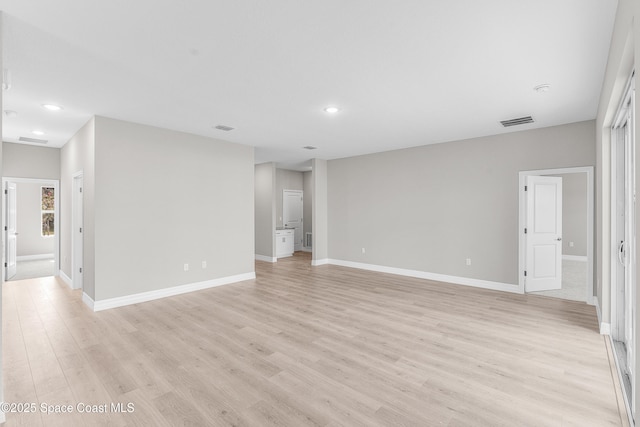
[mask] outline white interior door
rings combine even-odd
[[[16,205],[17,197],[17,184],[14,182],[6,182],[6,193],[7,214],[6,221],[6,240],[7,244],[6,253],[6,281],[16,275],[17,269],[17,209]]]
[[[303,191],[295,190],[283,190],[283,224],[285,228],[291,228],[295,229],[294,236],[294,251],[300,251],[303,247]]]
[[[562,281],[562,178],[558,177],[534,176],[527,176],[526,245],[526,269],[525,288],[527,292],[553,290],[561,289]]]
[[[72,202],[73,203],[72,210],[73,214],[72,221],[72,280],[74,289],[83,289],[83,234],[84,230],[83,219],[83,175],[74,176],[74,192]]]

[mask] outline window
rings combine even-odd
[[[55,215],[54,211],[55,207],[55,196],[53,187],[41,187],[41,219],[42,217],[41,233],[43,237],[55,236],[54,224]]]

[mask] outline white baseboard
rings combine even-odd
[[[256,254],[255,255],[255,260],[273,263],[277,262],[277,258],[276,257],[272,257]]]
[[[571,261],[588,262],[588,257],[586,256],[582,256],[566,255],[562,255],[562,259],[565,260]]]
[[[243,274],[178,286],[146,292],[103,300],[94,301],[83,293],[83,301],[96,312],[108,309],[130,305],[168,297],[191,292],[234,283],[254,279],[256,278],[255,272]],[[89,299],[91,303],[85,301],[85,296]]]
[[[329,259],[320,259],[318,260],[312,260],[311,265],[314,266],[319,266],[331,263]]]
[[[596,306],[597,302],[597,297],[592,295],[592,296],[587,295],[586,302],[587,304],[592,306]]]
[[[85,293],[83,291],[82,299],[83,303],[89,307],[92,311],[96,311],[95,308],[95,303],[93,299]]]
[[[54,259],[54,254],[39,254],[37,255],[17,256],[15,261],[28,261],[41,260]]]
[[[59,276],[73,291],[73,283],[72,279],[67,276],[62,270],[59,270]]]
[[[0,424],[5,423],[6,419],[5,417],[5,413],[4,412],[0,410]]]
[[[601,311],[598,298],[594,296],[594,301],[596,309],[600,333],[602,335],[610,335],[611,333],[611,328],[610,323],[604,322],[602,320]]]
[[[312,248],[310,247],[303,247],[301,250],[304,252],[308,252],[310,253],[312,252]]]
[[[411,277],[437,281],[487,289],[503,291],[514,293],[522,293],[518,285],[456,276],[452,276],[435,273],[375,265],[341,260],[329,259],[329,264],[331,264],[360,269]]]

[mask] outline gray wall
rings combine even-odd
[[[283,227],[283,190],[298,190],[303,191],[304,187],[303,182],[303,172],[280,169],[276,169],[276,189],[275,193],[276,199],[276,227]]]
[[[69,278],[73,279],[72,264],[72,244],[71,239],[72,209],[73,175],[81,170],[84,174],[83,179],[83,234],[84,238],[83,247],[83,292],[95,300],[95,217],[94,213],[95,183],[95,164],[94,160],[95,144],[95,119],[91,118],[61,149],[60,209],[60,255],[61,269]]]
[[[326,160],[318,159],[312,159],[312,231],[313,235],[312,252],[312,263],[319,262],[323,262],[329,258],[329,231],[330,227],[328,217],[328,194],[332,191],[328,189],[328,166]],[[339,186],[337,182],[335,186]]]
[[[96,301],[236,275],[254,272],[254,171],[253,148],[194,135],[96,116],[95,129],[95,259]],[[182,271],[185,263],[189,263],[190,271]],[[206,270],[201,267],[202,260],[208,263]]]
[[[54,255],[55,240],[53,236],[47,237],[43,237],[41,231],[41,189],[44,184],[19,182],[17,185],[17,198],[16,203],[18,217],[17,218],[17,231],[19,234],[17,240],[17,256],[45,255],[46,254]]]
[[[593,121],[519,132],[329,161],[328,166],[328,258],[514,284],[518,283],[518,171],[528,170],[591,165],[595,163],[595,126]],[[472,258],[472,266],[465,266],[465,258]]]
[[[59,180],[61,175],[61,150],[57,148],[53,148],[3,142],[3,156],[2,160],[3,176],[7,177],[36,178]]]
[[[303,213],[304,219],[303,230],[305,236],[307,232],[312,233],[312,200],[312,172],[303,172],[303,189],[304,193],[303,206]]]
[[[275,240],[274,233],[276,226],[276,205],[275,198],[276,176],[275,163],[265,163],[263,164],[255,165],[255,179],[254,198],[255,220],[255,254],[275,258]]]

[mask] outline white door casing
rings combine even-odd
[[[74,289],[83,289],[83,234],[84,230],[83,217],[83,175],[79,174],[74,177],[73,185],[72,212],[72,280]]]
[[[553,290],[561,289],[562,283],[562,178],[558,177],[536,176],[527,176],[526,213],[526,271],[525,286],[526,292]]]
[[[285,228],[292,228],[295,230],[294,235],[294,251],[300,251],[303,247],[303,191],[297,190],[283,190],[283,224]]]
[[[17,184],[14,182],[6,182],[6,196],[7,221],[6,240],[7,244],[6,253],[6,281],[16,275],[17,269],[17,205]]]

